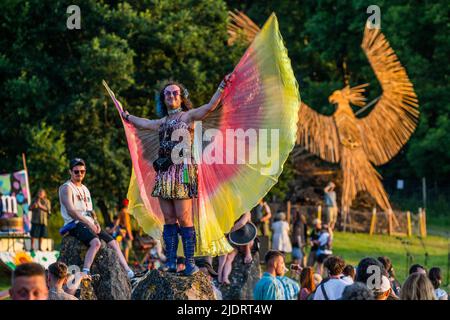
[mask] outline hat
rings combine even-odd
[[[75,158],[70,161],[70,165],[69,166],[72,171],[73,168],[74,167],[78,165],[86,166],[85,161],[83,159],[79,158]]]
[[[232,244],[237,245],[245,245],[249,243],[254,240],[257,234],[257,229],[256,227],[253,223],[249,222],[246,224],[241,228],[235,231],[229,233],[228,238],[228,239]]]
[[[389,279],[385,276],[383,275],[381,278],[381,283],[379,287],[375,286],[372,290],[375,294],[379,294],[384,293],[390,289],[391,287],[391,285]]]
[[[196,258],[195,260],[195,264],[200,268],[206,268],[209,274],[213,277],[217,277],[218,275],[218,274],[207,260],[203,258]]]

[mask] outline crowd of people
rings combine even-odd
[[[364,257],[356,267],[346,263],[344,259],[332,254],[333,230],[336,223],[336,200],[334,184],[330,182],[325,189],[325,224],[319,219],[313,220],[311,231],[304,215],[295,210],[291,225],[287,220],[286,214],[280,211],[273,215],[269,206],[262,198],[252,211],[245,213],[238,219],[226,237],[233,249],[229,254],[218,256],[217,271],[213,268],[213,257],[194,258],[195,267],[210,280],[216,300],[223,298],[220,288],[231,284],[230,277],[235,259],[241,259],[244,264],[253,264],[254,253],[259,250],[258,231],[261,237],[271,236],[271,248],[264,257],[264,273],[253,288],[253,299],[259,300],[448,300],[448,295],[441,286],[442,282],[441,270],[435,266],[428,271],[421,265],[411,265],[409,276],[403,284],[397,280],[391,260],[385,256],[376,258]],[[60,187],[59,194],[64,225],[59,232],[64,235],[71,235],[86,245],[87,250],[80,274],[69,274],[67,266],[61,262],[52,263],[47,269],[36,263],[27,263],[19,265],[12,274],[10,291],[0,292],[0,299],[9,296],[14,299],[78,300],[75,296],[82,280],[91,281],[90,268],[99,249],[101,240],[117,253],[119,267],[123,268],[130,280],[136,276],[129,264],[134,237],[128,205],[128,200],[124,200],[113,223],[102,230],[92,207],[92,201],[89,191],[82,183],[87,168],[84,160],[77,158],[70,162],[70,179]],[[44,190],[40,190],[32,203],[32,231],[33,245],[39,239],[39,249],[47,233],[48,217],[51,207]],[[142,260],[136,263],[141,271],[156,269],[166,271],[167,251],[159,240],[151,239]],[[188,264],[185,257],[176,256],[173,268],[182,274]],[[286,268],[286,257],[291,256],[290,268]],[[307,257],[306,247],[310,248]]]
[[[301,267],[297,265],[290,265],[291,278],[286,276],[285,256],[279,251],[272,250],[265,255],[266,269],[261,279],[254,288],[254,299],[259,300],[448,300],[448,294],[441,288],[442,280],[440,268],[434,267],[427,272],[423,266],[415,264],[410,268],[408,277],[402,285],[397,280],[391,263],[388,257],[380,257],[376,258],[368,257],[362,258],[356,267],[345,263],[345,260],[338,256],[330,255],[323,261],[324,275],[315,272],[313,267]],[[297,277],[300,281],[294,281]]]

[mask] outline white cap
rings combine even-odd
[[[381,284],[379,288],[373,288],[374,293],[378,293],[379,294],[387,292],[390,288],[391,290],[391,284],[389,280],[386,276],[383,275],[381,279]]]

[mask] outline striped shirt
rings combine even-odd
[[[253,294],[254,296],[254,300],[285,300],[285,291],[283,283],[276,277],[267,272],[265,272],[262,277],[255,286]]]

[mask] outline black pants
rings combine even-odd
[[[105,241],[107,243],[114,240],[112,236],[102,229],[99,234],[95,234],[89,227],[84,224],[80,222],[78,222],[75,228],[69,231],[69,235],[73,236],[82,242],[87,246],[89,247],[91,242],[93,238],[98,238]]]

